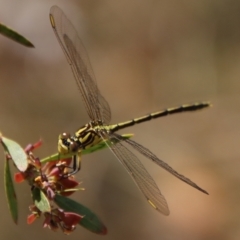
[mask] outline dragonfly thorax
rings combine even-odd
[[[82,150],[90,147],[93,146],[102,141],[102,139],[99,135],[98,133],[98,129],[94,126],[92,126],[92,123],[88,123],[77,130],[73,136],[67,133],[64,133],[59,135],[58,146],[58,151],[63,154],[73,152],[78,152]]]

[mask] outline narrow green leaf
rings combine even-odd
[[[38,188],[34,188],[32,191],[32,196],[35,206],[42,212],[50,212],[51,210],[50,204],[47,197],[46,196],[43,191]]]
[[[28,165],[27,155],[26,154],[24,150],[19,144],[14,141],[4,137],[1,137],[1,142],[6,152],[8,152],[12,159],[19,171],[23,172],[27,169]]]
[[[34,46],[31,42],[21,35],[15,31],[11,29],[5,25],[4,25],[0,23],[0,33],[5,36],[23,45],[27,47],[34,47]]]
[[[73,156],[74,155],[73,153],[63,154],[56,153],[52,155],[45,158],[40,161],[43,163],[49,162],[51,161],[55,161],[57,160],[69,158]],[[85,154],[89,154],[94,152],[100,150],[107,148],[107,146],[105,142],[103,141],[98,144],[87,149],[83,149],[81,153],[84,155]],[[124,134],[121,136],[125,139],[128,139],[132,137],[134,135],[132,134]],[[109,141],[105,141],[109,144],[111,143]]]
[[[82,190],[86,190],[83,188],[70,188],[66,189],[62,191],[61,192],[61,193],[68,192],[74,192]]]
[[[73,200],[66,197],[60,195],[56,195],[54,199],[55,203],[61,208],[66,211],[76,213],[84,217],[79,223],[80,225],[93,232],[97,234],[101,234],[105,235],[107,233],[107,229],[103,223],[100,220],[91,210],[79,203]]]
[[[5,162],[4,173],[4,185],[7,198],[9,209],[14,222],[17,224],[18,218],[18,210],[17,199],[13,183],[10,170],[9,164],[9,160],[6,158]]]

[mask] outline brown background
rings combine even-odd
[[[181,182],[146,159],[141,159],[168,201],[171,214],[166,217],[153,210],[147,203],[123,168],[108,150],[84,156],[82,169],[77,178],[82,181],[86,191],[77,193],[74,198],[89,207],[101,218],[108,228],[109,232],[107,236],[98,236],[80,227],[71,235],[71,239],[112,239],[116,240],[129,239],[174,239],[181,240],[216,239],[220,240],[240,238],[240,179],[239,175],[240,159],[240,2],[236,0],[208,1],[187,0],[183,1],[124,0],[120,1],[58,1],[0,0],[0,21],[15,29],[33,42],[36,48],[28,49],[0,35],[0,130],[7,136],[16,140],[24,146],[41,138],[45,141],[43,147],[35,153],[42,157],[56,152],[58,134],[64,131],[72,132],[89,120],[82,103],[70,69],[50,26],[48,15],[50,7],[55,4],[61,7],[75,26],[87,50],[101,91],[110,104],[112,111],[112,122],[120,122],[153,111],[168,107],[201,100],[210,100],[213,104],[212,108],[202,111],[177,115],[157,120],[128,129],[121,132],[134,132],[135,140],[148,148],[178,171],[193,180],[209,192],[209,197]],[[14,226],[8,211],[6,199],[2,189],[0,227],[0,239],[63,239],[67,238],[60,232],[56,233],[42,229],[42,218],[29,227],[26,223],[28,206],[31,202],[29,188],[25,183],[17,186],[20,213],[19,226]],[[0,170],[3,175],[3,156]],[[3,177],[0,183],[3,189]]]

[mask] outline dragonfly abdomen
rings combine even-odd
[[[144,122],[149,121],[156,118],[162,117],[173,114],[178,113],[184,112],[193,111],[199,110],[210,106],[210,103],[208,102],[199,102],[201,103],[187,104],[176,107],[170,108],[156,112],[137,118],[124,122],[116,124],[110,126],[110,129],[114,132],[121,129],[126,128],[130,126]]]

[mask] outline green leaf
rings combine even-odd
[[[93,232],[97,234],[101,234],[105,235],[107,233],[107,229],[103,223],[100,220],[91,210],[79,203],[73,200],[66,197],[60,195],[56,195],[54,199],[55,203],[61,208],[66,211],[76,213],[84,217],[79,223],[80,225]]]
[[[48,199],[43,191],[38,188],[34,188],[32,191],[32,196],[35,206],[42,212],[50,212],[51,210],[50,204],[48,200]]]
[[[82,190],[86,190],[83,188],[69,188],[67,189],[66,189],[60,192],[61,193],[70,192],[74,192]]]
[[[12,179],[9,165],[9,161],[6,156],[6,158],[4,170],[4,185],[7,198],[9,209],[14,222],[17,224],[18,218],[18,210],[17,199],[13,183]]]
[[[8,152],[19,171],[23,172],[27,169],[28,165],[27,155],[26,154],[24,150],[19,144],[14,141],[9,139],[2,136],[3,137],[0,137],[1,142],[6,152]]]
[[[41,163],[47,163],[45,162],[55,161],[57,160],[69,158],[73,156],[74,154],[75,153],[62,154],[56,153],[52,155],[45,158],[41,160]],[[98,144],[87,149],[84,149],[80,152],[84,155],[85,154],[89,154],[94,152],[100,150],[107,148],[107,144],[103,141],[99,143]],[[132,137],[134,135],[132,134],[124,134],[121,136],[125,139],[128,139]],[[109,144],[112,144],[108,141],[105,141]]]
[[[34,46],[31,42],[21,35],[15,31],[0,23],[0,33],[5,36],[23,45],[27,47],[34,47]]]

